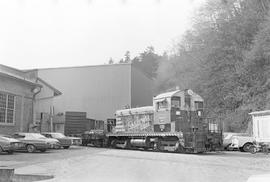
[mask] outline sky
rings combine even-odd
[[[157,53],[161,54],[170,49],[174,41],[180,39],[183,34],[191,25],[191,19],[195,9],[202,4],[203,0],[0,0],[0,64],[8,65],[15,68],[22,69],[75,66],[107,64],[111,57],[116,63],[123,57],[126,51],[130,51],[132,57],[136,56],[143,51],[149,46],[153,46]]]

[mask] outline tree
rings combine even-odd
[[[114,64],[114,62],[112,58],[109,59],[109,64]]]
[[[151,78],[155,78],[156,76],[156,72],[158,67],[159,61],[159,60],[161,57],[161,56],[155,53],[154,47],[150,46],[146,48],[144,52],[140,53],[140,55],[136,57],[132,60],[132,64],[143,72]]]
[[[131,61],[130,55],[130,51],[126,51],[125,55],[124,56],[124,63],[130,63]]]
[[[260,30],[260,26],[265,22],[269,7],[269,0],[228,0],[224,1],[208,0],[205,6],[198,12],[191,29],[187,31],[182,40],[175,45],[172,53],[167,61],[162,61],[159,65],[157,73],[157,87],[165,90],[164,86],[169,87],[178,85],[182,88],[190,88],[201,94],[205,99],[206,106],[208,110],[208,117],[219,118],[224,121],[231,124],[229,129],[235,131],[246,130],[248,119],[247,113],[251,110],[255,110],[255,106],[245,107],[247,99],[254,101],[254,93],[259,94],[258,104],[263,108],[266,107],[260,102],[267,98],[267,88],[263,92],[258,90],[268,87],[268,74],[266,71],[265,55],[255,64],[254,60],[258,59],[258,56],[250,61],[247,61],[247,55],[258,55],[260,48],[255,44],[262,45],[262,41],[258,41],[261,34],[261,40],[265,40],[268,35],[266,29]],[[256,66],[260,62],[261,66]],[[248,73],[249,70],[252,74]],[[258,40],[254,42],[254,39]]]

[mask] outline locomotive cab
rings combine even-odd
[[[172,132],[189,131],[193,130],[194,131],[200,129],[201,125],[199,124],[202,119],[203,113],[203,99],[198,95],[190,90],[185,90],[181,91],[180,90],[164,93],[157,96],[153,98],[154,112],[154,132]]]
[[[203,101],[202,97],[198,95],[191,90],[187,89],[188,90],[178,90],[161,94],[157,96],[153,99],[154,111],[154,132],[183,132],[183,139],[184,143],[182,144],[186,151],[195,152],[203,152],[207,149],[205,147],[207,142],[206,131],[204,130],[203,109]]]

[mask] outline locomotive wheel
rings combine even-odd
[[[113,148],[116,148],[116,140],[112,140],[110,145],[112,149]]]
[[[153,146],[153,151],[160,151],[160,146],[159,142],[155,142]]]
[[[124,145],[124,149],[130,149],[130,141],[129,140],[125,140]]]
[[[181,142],[177,142],[175,146],[175,152],[181,153],[185,153],[185,151],[183,147],[180,143]]]

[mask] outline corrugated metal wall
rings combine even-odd
[[[62,95],[55,98],[54,103],[55,113],[69,111],[73,111],[86,112],[88,118],[93,118],[97,120],[102,120],[106,121],[107,118],[114,118],[114,114],[117,109],[121,109],[127,105],[131,105],[131,78],[130,80],[131,72],[131,64],[117,64],[113,65],[88,66],[82,67],[60,68],[44,69],[38,71],[39,77],[52,85],[63,93]]]
[[[132,108],[137,107],[145,106],[149,106],[153,105],[153,81],[139,70],[133,66],[132,65],[131,74],[131,106]]]
[[[86,132],[86,125],[87,121],[86,116],[86,112],[66,112],[65,115],[65,135],[80,134],[82,134],[85,130]]]

